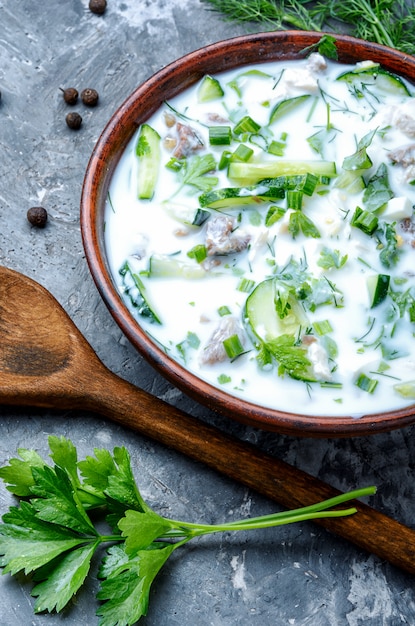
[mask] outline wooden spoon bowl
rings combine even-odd
[[[301,409],[294,406],[292,414],[256,405],[233,396],[203,381],[168,356],[147,334],[139,325],[123,302],[116,288],[107,262],[104,238],[106,198],[113,172],[127,144],[139,125],[150,117],[162,104],[193,84],[206,74],[211,74],[252,63],[299,58],[304,56],[304,49],[316,44],[321,39],[322,33],[286,32],[263,33],[236,38],[214,44],[187,55],[164,68],[135,90],[113,115],[94,148],[85,176],[81,201],[81,228],[87,260],[98,289],[116,322],[139,352],[159,371],[174,384],[196,400],[232,418],[256,427],[293,435],[318,436],[340,436],[365,435],[405,426],[415,421],[414,407],[363,416],[357,419],[349,416],[313,416],[301,414]],[[348,64],[367,59],[378,62],[385,68],[410,80],[415,79],[415,59],[397,51],[372,43],[362,41],[346,36],[336,36],[339,60]]]

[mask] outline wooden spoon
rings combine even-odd
[[[36,282],[12,270],[0,267],[0,404],[46,407],[56,409],[81,409],[96,412],[196,459],[289,508],[296,508],[338,495],[339,491],[310,475],[262,452],[254,446],[226,435],[217,429],[195,419],[116,376],[105,367],[54,297]],[[384,515],[363,503],[356,501],[357,514],[348,517],[316,520],[318,524],[411,573],[415,573],[415,531]]]

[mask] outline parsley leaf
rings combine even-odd
[[[386,268],[390,268],[398,262],[399,256],[398,241],[396,232],[395,223],[388,223],[384,222],[378,232],[383,235],[380,246],[381,250],[379,257],[381,262]]]
[[[32,471],[33,467],[43,467],[45,463],[38,453],[33,450],[22,449],[18,449],[18,453],[22,459],[15,458],[10,460],[10,465],[0,468],[0,476],[7,484],[6,488],[16,496],[29,496],[31,492],[30,490],[34,483]]]
[[[4,571],[13,574],[23,570],[27,574],[41,567],[67,551],[85,543],[87,537],[78,535],[71,530],[57,525],[53,525],[39,519],[33,505],[23,501],[20,508],[12,507],[3,517],[3,523],[0,527],[0,554],[2,554],[1,565],[5,567]]]
[[[89,572],[92,558],[100,542],[98,538],[96,541],[89,545],[80,546],[77,549],[67,553],[55,560],[51,567],[49,564],[37,572],[34,578],[42,581],[33,588],[32,595],[37,598],[35,605],[35,612],[52,611],[54,610],[59,611],[64,608],[81,586],[85,580]]]
[[[196,155],[185,160],[182,167],[178,172],[182,182],[180,189],[185,185],[189,185],[195,187],[199,190],[204,192],[211,191],[218,183],[218,178],[215,176],[206,176],[206,174],[216,170],[216,162],[212,154],[209,153],[202,156]]]
[[[292,378],[309,382],[317,382],[312,370],[312,365],[307,356],[307,348],[303,345],[298,343],[295,336],[284,334],[267,342],[267,348],[279,364],[279,374],[283,376],[286,372]]]
[[[106,601],[96,614],[102,617],[98,626],[128,626],[136,622],[142,616],[147,614],[148,609],[150,588],[156,576],[175,548],[174,544],[169,545],[161,544],[159,548],[153,544],[145,550],[141,550],[132,558],[126,555],[122,558],[120,549],[118,549],[118,558],[113,569],[107,566],[105,570],[100,570],[100,576],[106,576],[101,585],[101,589],[97,595],[98,599]]]
[[[389,185],[388,174],[386,165],[382,163],[374,175],[369,180],[363,194],[363,201],[367,210],[371,211],[375,211],[383,207],[394,195]]]
[[[32,500],[33,506],[37,512],[38,518],[51,523],[65,526],[81,533],[92,533],[96,534],[95,528],[87,515],[78,495],[74,489],[69,474],[62,469],[56,466],[52,468],[45,466],[42,468],[34,468],[33,473],[35,484],[32,488],[32,493],[39,497]]]
[[[289,219],[288,230],[291,234],[294,239],[302,232],[304,236],[314,238],[320,238],[320,233],[310,218],[307,217],[301,210],[296,210],[291,212]]]
[[[329,35],[323,35],[317,43],[309,46],[303,49],[301,53],[308,55],[315,51],[329,59],[338,60],[338,55],[336,43],[336,37]]]
[[[355,171],[357,170],[368,169],[372,166],[372,162],[370,158],[367,153],[367,149],[370,145],[377,130],[376,128],[368,133],[358,142],[357,149],[355,153],[349,156],[345,157],[342,165],[343,169],[348,170]]]
[[[341,255],[340,250],[334,250],[324,247],[320,253],[320,257],[316,264],[326,270],[333,269],[339,269],[344,266],[348,259],[348,255]]]

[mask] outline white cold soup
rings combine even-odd
[[[306,60],[258,64],[203,78],[200,82],[169,101],[140,127],[122,156],[110,184],[105,219],[106,247],[111,270],[121,296],[140,325],[168,355],[199,377],[230,394],[263,406],[293,413],[358,416],[405,407],[415,402],[415,140],[415,99],[410,85],[370,60],[348,67],[313,53]]]

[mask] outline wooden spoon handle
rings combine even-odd
[[[274,500],[288,509],[307,505],[336,496],[341,493],[327,484],[296,468],[261,451],[254,446],[229,436],[139,389],[114,375],[110,379],[107,372],[105,376],[105,386],[98,384],[97,393],[90,389],[90,409],[101,413],[111,419],[181,452],[195,460],[200,461],[231,478]],[[352,501],[359,513],[347,517],[316,520],[318,524],[383,559],[411,573],[415,573],[415,531],[359,501]]]

